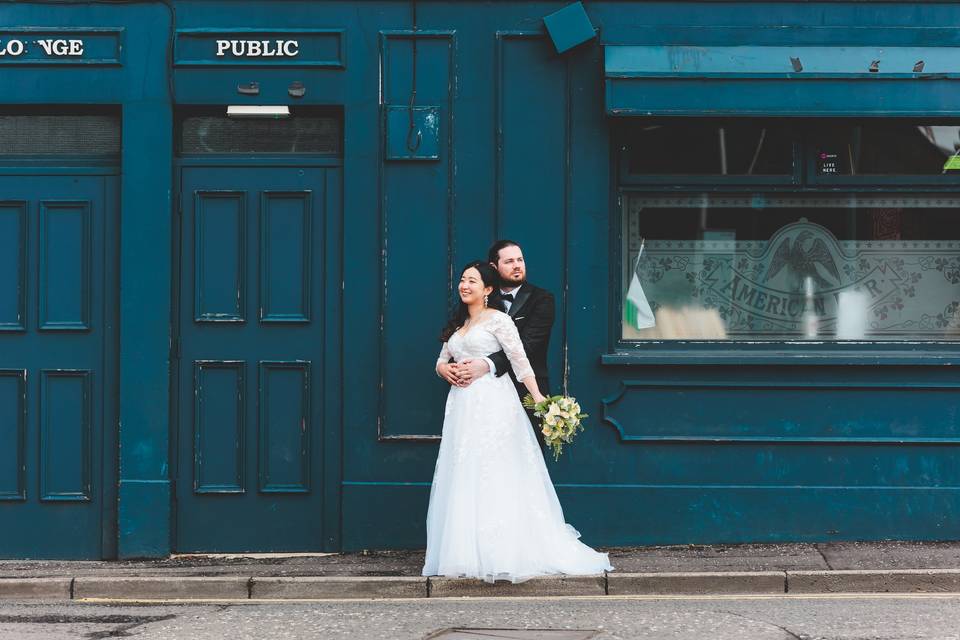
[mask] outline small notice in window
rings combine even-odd
[[[839,168],[838,155],[839,154],[821,151],[818,156],[818,160],[817,171],[818,175],[832,175],[839,174]]]
[[[960,170],[960,156],[952,155],[946,161],[943,166],[943,171],[954,170]]]

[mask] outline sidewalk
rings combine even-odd
[[[420,577],[423,551],[382,551],[336,554],[291,554],[174,556],[163,560],[101,562],[89,561],[0,561],[0,599],[222,600],[285,599],[406,598],[479,596],[592,596],[641,595],[954,592],[960,594],[960,542],[904,543],[837,543],[809,544],[677,546],[616,548],[606,549],[616,570],[600,576],[542,578],[515,585],[503,582],[492,585],[475,580]]]

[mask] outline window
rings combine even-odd
[[[340,154],[342,146],[342,119],[338,113],[306,108],[294,109],[291,117],[286,119],[256,118],[239,119],[229,118],[225,115],[225,107],[214,111],[207,109],[185,111],[179,115],[179,153],[184,154],[330,154]]]
[[[814,175],[822,177],[855,176],[945,176],[960,173],[960,126],[879,121],[852,124],[840,123],[815,128],[811,136],[814,160]]]
[[[852,194],[823,196],[756,194],[736,195],[629,195],[626,199],[624,339],[761,339],[940,340],[960,337],[960,197],[936,195],[902,197]]]
[[[75,113],[36,109],[0,113],[0,156],[34,157],[59,156],[96,156],[117,157],[120,153],[121,136],[120,115],[107,110],[100,112],[85,112],[79,107]]]
[[[673,121],[643,120],[627,128],[621,142],[623,172],[627,176],[663,175],[710,176],[788,176],[794,173],[794,127],[788,123],[744,121],[740,122],[715,122],[689,121],[680,124]]]
[[[939,177],[948,185],[954,178],[951,166],[960,127],[871,123],[867,125],[833,125],[832,135],[821,135],[830,128],[799,127],[794,144],[806,160],[797,166],[793,182],[781,186],[729,184],[721,173],[706,187],[700,179],[683,185],[672,168],[672,183],[623,193],[622,272],[622,340],[823,341],[960,341],[960,196],[955,189],[932,192],[927,180],[925,190],[885,186],[884,175]],[[874,175],[869,191],[858,185],[838,193],[836,185],[819,185],[819,176]],[[824,160],[824,139],[841,140]],[[659,139],[664,148],[676,149],[667,138]]]

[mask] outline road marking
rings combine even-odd
[[[835,600],[934,599],[939,600],[960,599],[960,592],[941,592],[937,593],[841,593],[819,594],[726,594],[704,595],[625,595],[569,596],[537,596],[505,597],[483,596],[408,598],[278,599],[149,599],[127,598],[77,598],[70,602],[97,604],[197,604],[280,604],[353,603],[361,602],[376,603],[472,602],[509,601],[513,602],[564,601],[649,601],[672,600],[707,601],[740,600]]]

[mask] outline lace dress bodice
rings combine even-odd
[[[451,357],[458,362],[473,358],[485,357],[502,349],[508,358],[517,380],[523,380],[534,373],[524,350],[516,325],[508,314],[494,310],[487,310],[477,323],[469,327],[465,333],[460,330],[453,334],[443,346],[437,361],[437,365],[449,361]]]

